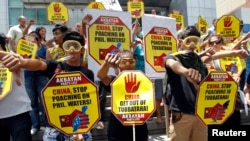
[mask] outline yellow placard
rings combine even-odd
[[[99,9],[105,9],[104,5],[100,2],[92,2],[88,4],[86,8]]]
[[[177,52],[177,42],[175,38],[172,34],[168,28],[162,27],[153,27],[148,33],[145,37],[145,56],[146,60],[151,67],[157,72],[165,72],[164,63],[164,57],[171,52]]]
[[[59,2],[51,2],[47,8],[47,15],[48,21],[55,23],[65,23],[67,22],[69,18],[67,17],[69,17],[68,14],[68,9],[63,3]]]
[[[246,65],[245,61],[240,58],[241,57],[235,56],[231,56],[229,57],[225,57],[220,59],[220,64],[222,69],[227,72],[232,76],[240,76],[243,70],[246,66]]]
[[[119,17],[103,16],[99,16],[96,20],[89,28],[89,37],[91,37],[92,38],[88,38],[88,46],[92,46],[89,49],[89,53],[95,60],[97,63],[101,64],[104,62],[106,54],[109,53],[114,53],[112,54],[119,52],[120,49],[125,49],[129,50],[131,41],[129,28],[122,22]]]
[[[169,17],[177,19],[176,20],[176,30],[178,31],[184,29],[185,25],[184,24],[184,17],[181,13],[181,12],[177,10],[173,10],[169,15]]]
[[[143,72],[139,71],[124,71],[112,82],[111,87],[112,91],[111,92],[111,98],[112,104],[111,109],[112,107],[112,112],[120,122],[124,125],[131,125],[135,124],[140,125],[146,122],[147,119],[152,115],[155,110],[154,95],[154,87],[152,82]]]
[[[8,95],[12,88],[12,74],[13,76],[12,72],[9,71],[7,67],[6,69],[0,62],[1,67],[0,68],[0,100],[1,100]]]
[[[208,27],[208,23],[206,19],[200,16],[198,18],[198,24],[197,22],[198,26],[198,30],[202,33],[200,34],[207,34]]]
[[[240,20],[236,17],[232,15],[225,15],[218,19],[218,20],[216,24],[216,33],[221,34],[224,38],[226,43],[228,43],[232,42],[240,36]]]
[[[99,103],[97,90],[97,86],[92,82],[84,75],[80,72],[72,72],[68,73],[59,73],[54,75],[42,91],[42,97],[48,119],[49,124],[67,135],[85,133],[89,132],[100,118]]]
[[[142,17],[142,16],[144,13],[144,2],[142,1],[129,1],[127,2],[128,12],[130,12],[132,16],[132,18],[138,18]]]
[[[16,52],[22,56],[24,58],[33,58],[33,60],[36,56],[36,55],[38,48],[37,42],[34,37],[30,36],[24,36],[24,37],[19,39],[17,44],[17,48]]]
[[[218,124],[223,124],[232,113],[233,113],[235,105],[237,91],[238,87],[237,84],[231,76],[226,72],[210,72],[209,74],[204,80],[201,84],[198,93],[196,104],[197,105],[196,110],[196,114],[201,120],[205,125]]]

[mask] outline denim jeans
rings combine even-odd
[[[40,124],[39,111],[41,110],[42,116],[40,117],[42,117],[41,121],[45,123],[43,124],[47,124],[47,122],[44,107],[41,96],[41,92],[45,85],[47,84],[48,80],[47,76],[42,75],[38,73],[32,73],[32,75],[25,75],[25,87],[28,94],[30,98],[31,102],[32,111],[30,112],[31,116],[32,128],[40,129]],[[39,105],[40,103],[40,106]],[[40,107],[40,110],[39,109]]]
[[[29,112],[25,112],[27,113],[20,114],[13,117],[5,118],[4,119],[0,119],[0,140],[3,141],[9,141],[10,139],[10,134],[11,136],[13,141],[32,141],[32,138],[30,133],[31,125]]]

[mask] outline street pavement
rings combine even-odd
[[[149,137],[149,141],[170,141],[165,134],[157,134],[153,135],[150,135]]]
[[[157,134],[150,134],[149,136],[149,140],[147,141],[169,141],[169,140],[166,135],[167,134],[161,133]],[[42,138],[43,133],[43,129],[39,131],[37,135],[33,136],[33,141],[43,141]],[[92,141],[108,141],[106,140],[92,139],[94,140]]]

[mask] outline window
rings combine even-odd
[[[22,14],[19,13],[22,13],[22,9],[20,8],[9,8],[9,22],[10,26],[12,26],[18,24],[17,18]]]
[[[8,3],[9,7],[22,7],[23,5],[22,1],[20,0],[9,0]]]
[[[50,24],[48,20],[47,19],[47,9],[43,8],[44,9],[27,8],[25,8],[23,7],[23,3],[19,0],[9,0],[9,4],[8,2],[9,8],[9,26],[17,25],[18,23],[17,19],[20,15],[24,15],[27,19],[27,20],[34,19],[37,25],[48,25]]]
[[[49,25],[50,24],[47,17],[47,9],[37,9],[37,23],[39,23],[39,25]]]

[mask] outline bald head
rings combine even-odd
[[[25,27],[26,25],[26,17],[24,16],[20,16],[18,17],[18,21],[20,25],[20,26]]]

